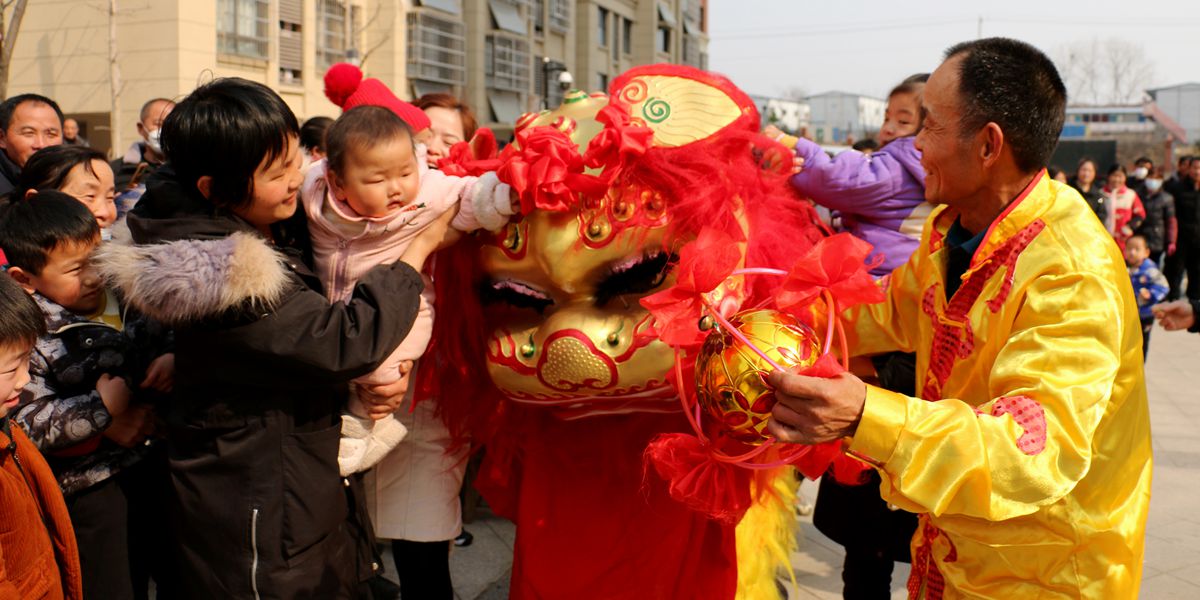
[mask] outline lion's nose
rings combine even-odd
[[[584,388],[603,389],[612,386],[616,379],[616,366],[611,357],[598,350],[591,340],[579,334],[560,337],[549,342],[545,348],[543,359],[539,367],[539,376],[546,385],[554,389],[572,391]]]

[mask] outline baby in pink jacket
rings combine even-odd
[[[326,131],[326,159],[314,164],[307,174],[300,194],[308,218],[316,268],[331,302],[346,300],[359,278],[376,265],[396,262],[422,230],[452,212],[451,227],[464,233],[483,228],[482,222],[494,230],[502,227],[516,210],[509,187],[490,174],[480,178],[449,176],[428,168],[407,124],[390,109],[365,104],[344,112]],[[343,421],[338,460],[343,476],[371,468],[402,440],[407,429],[391,415],[377,421],[372,420],[354,390]],[[400,364],[421,357],[429,343],[433,326],[432,287],[428,278],[418,314],[406,338],[374,372],[355,381],[371,385],[393,383],[401,377]]]

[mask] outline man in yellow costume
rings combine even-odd
[[[913,568],[908,587],[912,598],[1134,598],[1138,592],[1151,479],[1151,442],[1137,309],[1122,256],[1113,240],[1075,191],[1048,178],[1045,169],[1064,121],[1065,88],[1052,62],[1038,50],[1018,40],[991,38],[955,45],[929,80],[923,98],[924,126],[916,141],[926,172],[926,198],[939,206],[927,222],[919,250],[890,279],[886,301],[847,313],[852,354],[870,354],[896,350],[917,352],[918,399],[864,384],[850,373],[824,380],[777,372],[770,377],[779,398],[770,431],[787,442],[814,443],[844,438],[846,452],[876,467],[882,475],[881,494],[889,503],[921,515],[913,543]]]

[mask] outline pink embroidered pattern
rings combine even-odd
[[[1008,413],[1023,430],[1023,434],[1016,441],[1017,447],[1024,453],[1031,456],[1039,454],[1044,450],[1047,438],[1047,428],[1044,409],[1041,404],[1034,400],[1025,396],[1002,397],[994,401],[991,409],[990,416],[998,418]],[[986,414],[976,407],[975,412],[982,417]]]
[[[929,253],[933,253],[942,248],[944,239],[944,234],[934,227],[930,233]]]
[[[936,284],[926,290],[922,306],[924,312],[933,319],[934,333],[931,350],[930,373],[922,390],[922,397],[931,401],[941,399],[943,387],[957,361],[969,356],[974,347],[974,336],[967,314],[978,299],[986,283],[1002,268],[1006,269],[1005,277],[995,297],[988,301],[988,308],[994,313],[999,311],[1010,294],[1014,278],[1015,264],[1021,253],[1045,227],[1045,223],[1040,219],[1031,223],[1009,239],[989,256],[986,262],[968,276],[947,304],[942,315],[937,312],[940,290]]]
[[[1011,290],[1015,276],[1015,264],[1019,255],[1028,245],[1045,227],[1045,223],[1040,219],[1035,221],[1016,234],[1005,246],[1006,254],[1001,261],[1006,270],[1005,276],[1000,288],[994,297],[988,301],[988,307],[992,313],[997,313],[1006,301]]]
[[[934,285],[926,290],[922,303],[923,312],[932,319],[934,332],[929,369],[932,376],[927,377],[922,393],[924,400],[935,401],[941,399],[941,390],[956,362],[969,356],[974,347],[974,335],[969,321],[963,318],[961,322],[937,314],[938,298],[942,293],[939,285]]]
[[[938,569],[932,554],[934,540],[942,536],[943,532],[931,524],[927,517],[922,517],[922,541],[912,561],[912,567],[907,585],[910,598],[924,598],[928,600],[941,600],[944,594],[945,584],[944,577]],[[954,545],[946,535],[946,543],[951,547],[944,558],[942,562],[949,563],[957,561],[957,553]],[[920,594],[924,587],[924,595]]]

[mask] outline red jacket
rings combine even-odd
[[[55,478],[44,459],[22,430],[6,422],[0,429],[0,600],[66,599],[75,600],[82,598],[81,572],[76,542],[64,500]]]

